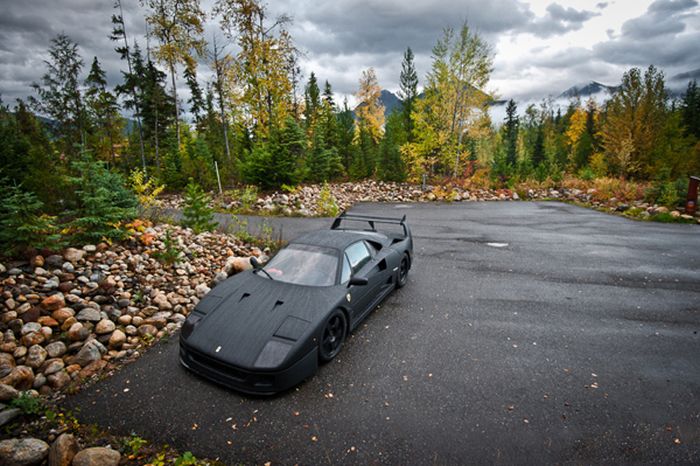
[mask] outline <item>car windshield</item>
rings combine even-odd
[[[318,246],[294,244],[281,250],[264,268],[274,280],[301,285],[314,286],[330,286],[335,284],[337,271],[338,259],[335,250]]]

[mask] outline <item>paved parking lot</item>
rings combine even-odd
[[[379,463],[392,464],[700,462],[700,227],[689,225],[668,225],[636,222],[560,203],[495,203],[449,204],[361,204],[353,212],[408,216],[414,234],[416,258],[406,287],[392,294],[351,337],[340,356],[296,389],[273,398],[250,398],[204,381],[179,367],[176,337],[149,350],[147,354],[112,377],[66,400],[69,405],[80,408],[79,418],[128,434],[133,433],[230,464],[247,463],[310,464]],[[327,225],[327,220],[271,219],[283,225],[286,237]]]

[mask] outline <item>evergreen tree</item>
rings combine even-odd
[[[338,155],[339,145],[338,120],[337,109],[334,102],[332,89],[330,84],[326,81],[324,86],[323,99],[321,104],[320,119],[319,125],[322,132],[325,143],[328,148],[335,148]]]
[[[186,66],[184,73],[185,80],[190,92],[190,96],[188,100],[190,107],[190,111],[198,128],[202,122],[203,115],[205,110],[205,103],[202,91],[197,80],[196,69],[191,66]]]
[[[186,188],[184,200],[185,204],[183,210],[183,218],[182,222],[183,226],[191,228],[196,235],[205,231],[211,231],[215,229],[217,224],[214,220],[213,210],[210,206],[211,198],[191,179]]]
[[[83,61],[78,52],[78,45],[64,34],[58,34],[51,42],[49,53],[50,59],[46,61],[47,71],[42,78],[41,84],[33,83],[32,86],[38,94],[38,98],[31,97],[30,102],[36,111],[55,121],[55,135],[60,143],[63,153],[75,156],[78,152],[76,146],[83,143],[86,120],[82,97],[80,90],[80,74],[83,65]]]
[[[517,162],[517,148],[519,125],[519,119],[517,113],[517,106],[512,99],[507,102],[506,111],[505,123],[503,127],[503,135],[505,146],[505,162],[512,167],[515,167]]]
[[[337,115],[337,128],[338,142],[337,146],[339,151],[340,158],[346,173],[349,173],[354,154],[353,142],[355,133],[355,123],[352,112],[348,107],[347,99],[345,99],[343,105],[343,110]]]
[[[379,146],[379,160],[377,166],[377,175],[379,179],[389,181],[405,181],[405,168],[401,157],[400,146],[408,141],[407,132],[404,126],[405,122],[403,113],[395,112],[390,114],[387,120],[385,134]]]
[[[313,132],[318,119],[318,115],[321,107],[320,92],[315,74],[311,72],[308,83],[305,88],[304,101],[305,105],[304,110],[305,125],[307,130],[307,134],[311,137],[313,137]]]
[[[414,63],[414,54],[409,46],[404,54],[402,64],[402,70],[400,76],[400,84],[399,97],[403,100],[401,111],[403,115],[404,123],[404,127],[408,135],[409,141],[412,140],[411,135],[413,128],[413,124],[411,119],[411,115],[414,109],[415,100],[417,95],[418,78]]]
[[[96,141],[92,145],[98,158],[104,159],[108,155],[112,165],[116,163],[115,144],[120,142],[123,129],[123,119],[120,114],[116,96],[107,90],[106,74],[100,66],[98,59],[94,57],[89,74],[85,81],[86,86],[85,97],[88,113],[93,123],[93,137]]]
[[[694,80],[690,82],[689,81],[687,89],[682,99],[681,106],[682,124],[685,128],[686,134],[693,135],[696,139],[700,139],[700,92],[697,86],[697,82]]]

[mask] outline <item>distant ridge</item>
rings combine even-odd
[[[565,98],[588,97],[598,94],[603,93],[610,95],[614,94],[619,88],[618,86],[610,86],[594,81],[592,81],[586,84],[573,86],[561,93],[557,98]]]

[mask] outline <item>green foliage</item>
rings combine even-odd
[[[161,263],[167,265],[172,265],[177,261],[181,253],[182,252],[178,246],[177,241],[172,238],[170,229],[166,229],[166,234],[163,240],[163,244],[164,248],[153,253],[152,256]]]
[[[22,392],[19,396],[13,399],[10,403],[11,407],[20,409],[23,414],[28,415],[38,415],[44,412],[45,408],[41,398],[32,395],[27,392]]]
[[[74,175],[69,178],[70,183],[75,191],[72,208],[69,212],[72,219],[68,224],[77,241],[95,242],[103,240],[119,240],[124,238],[126,233],[123,227],[123,223],[134,218],[136,214],[137,198],[126,186],[123,176],[107,169],[102,162],[94,161],[86,158],[82,161],[77,161],[70,164]]]
[[[174,466],[197,466],[198,462],[195,456],[190,452],[188,451],[183,454],[174,460]]]
[[[212,207],[210,207],[211,199],[194,181],[190,181],[186,188],[184,201],[185,203],[183,210],[183,218],[182,222],[183,226],[191,228],[197,234],[206,231],[213,231],[217,224],[214,220]]]
[[[148,444],[148,441],[132,433],[132,435],[124,440],[124,446],[130,456],[137,456],[142,447]]]
[[[340,210],[337,204],[337,202],[330,189],[327,183],[324,183],[322,188],[319,194],[319,198],[317,206],[317,211],[320,216],[331,217],[336,217]]]
[[[55,218],[42,213],[44,205],[35,194],[23,190],[18,187],[2,183],[0,187],[0,255],[13,256],[30,248],[44,249],[59,249],[62,244],[61,237],[55,224]]]
[[[585,167],[578,171],[578,177],[583,180],[587,181],[591,181],[596,178],[596,173],[589,167]]]

